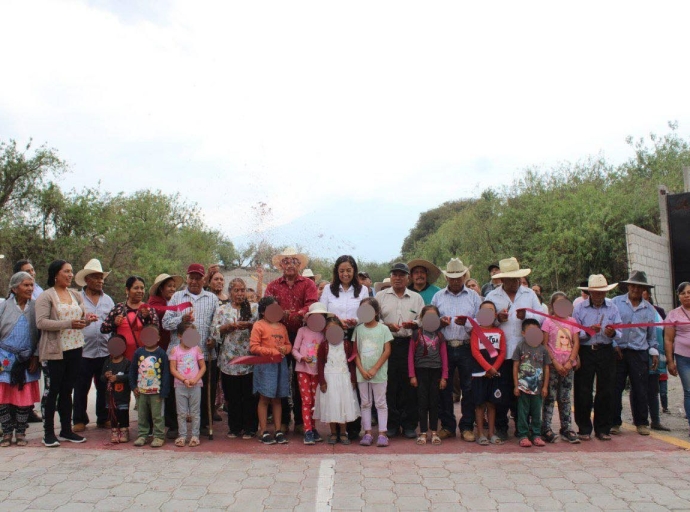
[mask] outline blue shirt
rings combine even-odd
[[[643,299],[640,302],[637,307],[633,307],[629,299],[628,294],[617,296],[611,301],[618,309],[622,323],[654,323],[657,314],[653,306]],[[638,327],[624,329],[620,339],[617,344],[621,349],[642,350],[646,351],[650,348],[658,348],[658,344],[654,327]]]
[[[593,336],[591,336],[584,331],[579,332],[581,346],[582,345],[588,346],[596,344],[611,344],[615,347],[622,334],[620,329],[617,329],[613,339],[608,337],[604,334],[605,325],[622,323],[619,311],[611,299],[606,298],[600,307],[594,307],[591,303],[591,299],[584,300],[576,305],[572,315],[575,321],[581,325],[587,327],[601,323],[602,330]]]
[[[108,315],[115,305],[111,297],[102,292],[97,304],[94,304],[88,297],[83,289],[81,293],[85,310],[88,313],[92,313],[98,316],[98,320],[88,325],[83,329],[84,339],[84,344],[82,357],[92,359],[109,356],[108,347],[108,341],[111,335],[110,333],[107,334],[101,333],[101,326]]]
[[[212,338],[211,329],[212,321],[219,304],[217,296],[209,291],[202,290],[200,294],[195,296],[185,289],[175,292],[168,304],[171,306],[188,302],[192,303],[192,307],[182,311],[167,311],[164,316],[162,322],[162,327],[171,332],[171,340],[168,349],[168,354],[171,354],[174,347],[180,344],[180,339],[176,330],[178,326],[182,321],[183,314],[194,312],[194,324],[200,336],[200,341],[199,346],[206,360],[208,360],[209,353],[206,341]],[[211,359],[214,360],[218,357],[215,349],[210,351]]]
[[[448,317],[465,316],[475,318],[482,300],[477,293],[463,286],[462,290],[457,294],[452,293],[447,287],[437,292],[433,297],[431,303],[436,306],[439,310],[441,317],[448,316]],[[464,326],[455,324],[453,317],[449,326],[443,328],[442,332],[446,340],[469,340],[472,327],[468,321]]]
[[[497,314],[504,310],[508,310],[508,320],[498,326],[504,331],[506,338],[506,359],[513,359],[513,353],[519,342],[523,340],[522,333],[522,320],[517,318],[517,310],[523,308],[529,308],[538,311],[542,311],[542,307],[536,294],[529,287],[519,286],[513,301],[512,301],[501,285],[489,293],[484,299],[495,303]],[[533,318],[538,320],[540,324],[544,321],[544,317],[526,311],[525,318]]]

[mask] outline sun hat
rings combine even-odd
[[[616,287],[619,283],[608,284],[606,279],[602,274],[594,275],[594,274],[589,276],[588,283],[587,287],[578,287],[578,289],[587,291],[592,292],[601,291],[606,292],[611,290]]]
[[[176,289],[178,289],[182,284],[184,280],[183,280],[182,276],[176,275],[171,275],[164,273],[158,275],[155,279],[152,285],[149,290],[149,297],[152,297],[156,295],[158,291],[161,284],[167,280],[172,278],[174,280]]]
[[[326,308],[324,304],[319,302],[315,302],[310,305],[307,313],[305,314],[305,318],[312,314],[324,314],[328,317],[336,316],[332,313],[329,313]]]
[[[190,274],[195,273],[202,275],[200,276],[205,276],[205,267],[201,264],[197,263],[193,263],[188,266],[186,274]]]
[[[503,259],[499,261],[499,268],[500,272],[491,277],[495,279],[506,278],[519,278],[527,276],[531,273],[531,269],[521,269],[518,262],[516,258],[512,257],[511,258]]]
[[[638,285],[649,288],[654,288],[654,285],[649,284],[648,282],[646,273],[643,271],[633,271],[630,276],[626,281],[620,281],[619,284],[629,284]]]
[[[407,263],[408,267],[411,272],[416,267],[424,267],[427,271],[427,283],[432,284],[437,281],[441,274],[441,269],[432,263],[426,260],[422,259],[413,259]]]
[[[91,274],[98,273],[102,273],[104,280],[108,276],[110,272],[104,272],[101,265],[100,261],[97,259],[90,259],[84,267],[84,268],[78,271],[74,279],[77,285],[82,286],[86,286],[85,277]]]
[[[300,268],[306,268],[309,258],[304,254],[298,253],[294,247],[288,247],[281,252],[273,256],[272,263],[276,268],[280,268],[280,264],[283,258],[288,257],[292,257],[298,259],[300,263]]]
[[[471,268],[464,265],[464,264],[460,259],[456,258],[451,258],[448,263],[446,269],[443,273],[447,278],[459,278],[463,276],[469,272]]]
[[[375,293],[379,293],[378,292],[391,287],[392,286],[390,280],[390,278],[385,278],[382,282],[378,282],[374,283],[374,287]]]
[[[312,270],[308,268],[307,268],[301,273],[302,277],[309,278],[314,278],[314,280],[318,282],[321,278],[321,274],[314,274]]]

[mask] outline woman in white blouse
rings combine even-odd
[[[335,314],[348,329],[353,329],[357,324],[357,310],[362,299],[369,296],[368,288],[360,284],[357,277],[358,273],[357,263],[351,255],[343,255],[336,260],[333,272],[333,279],[330,285],[324,288],[320,300],[326,307],[329,313]]]

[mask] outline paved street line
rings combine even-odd
[[[690,442],[683,440],[677,438],[672,436],[659,433],[655,431],[651,431],[650,436],[651,437],[686,450],[690,450]],[[621,428],[627,431],[636,432],[636,428],[633,424],[622,423]]]
[[[334,473],[335,459],[324,459],[320,462],[316,498],[316,512],[331,512],[331,502],[333,495]]]

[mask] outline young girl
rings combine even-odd
[[[546,318],[541,327],[544,334],[544,342],[552,361],[551,370],[549,374],[548,393],[543,403],[542,437],[548,442],[554,443],[558,438],[551,429],[554,405],[557,400],[560,419],[560,431],[561,437],[571,443],[576,444],[580,442],[576,433],[570,429],[571,423],[571,401],[570,397],[573,387],[574,369],[577,365],[579,348],[579,328]],[[563,292],[555,292],[551,297],[549,306],[551,314],[566,321],[575,322],[572,317],[564,314],[572,311],[568,298]]]
[[[184,448],[187,438],[187,417],[192,416],[192,435],[188,445],[191,447],[199,446],[202,387],[201,379],[205,372],[206,368],[203,354],[198,345],[198,337],[190,336],[191,332],[185,336],[185,332],[197,329],[192,322],[182,322],[178,325],[177,333],[180,338],[180,344],[174,347],[170,355],[170,372],[174,379],[174,383],[178,424],[178,437],[175,441],[175,446]]]
[[[359,444],[367,447],[373,443],[372,426],[372,402],[375,403],[378,416],[378,430],[377,447],[386,447],[389,443],[386,433],[388,412],[386,397],[388,361],[391,351],[391,343],[393,337],[388,327],[380,321],[380,306],[376,298],[364,298],[360,304],[368,304],[373,307],[375,315],[372,320],[356,327],[353,336],[353,340],[356,344],[357,354],[355,361],[357,369],[357,380],[360,394],[362,423],[365,433]]]
[[[304,439],[304,445],[312,445],[323,440],[314,427],[313,412],[317,385],[318,387],[317,354],[318,348],[323,341],[326,318],[334,315],[328,313],[324,305],[319,302],[315,302],[310,307],[304,318],[308,325],[302,327],[298,330],[292,352],[296,362],[295,367],[300,394],[302,401],[302,415],[305,430]],[[308,319],[314,315],[322,317],[321,322],[316,321],[316,316],[312,321]],[[321,330],[315,331],[312,327],[318,328],[318,323],[322,323]]]
[[[255,355],[264,356],[281,356],[280,362],[255,365],[253,375],[253,392],[260,394],[259,403],[257,408],[260,430],[262,434],[259,440],[265,444],[284,444],[288,442],[285,436],[280,430],[282,413],[281,398],[287,397],[289,393],[288,369],[284,356],[290,352],[291,346],[285,326],[278,321],[270,321],[264,317],[268,307],[276,302],[275,298],[268,296],[259,300],[258,307],[259,320],[253,326],[250,338],[250,352]],[[267,430],[267,413],[269,401],[271,403],[276,434],[274,439]]]
[[[360,416],[359,404],[354,390],[356,384],[355,369],[353,358],[354,347],[351,341],[344,339],[343,323],[336,317],[327,319],[326,332],[328,343],[321,343],[318,348],[317,357],[318,378],[320,388],[316,396],[316,403],[313,417],[330,424],[329,444],[334,444],[338,441],[337,426],[340,425],[340,442],[345,445],[349,445],[350,441],[346,433],[346,422],[352,421]],[[338,326],[343,334],[337,338],[333,334],[329,336],[328,329],[332,326]]]
[[[473,328],[470,341],[471,352],[473,356],[472,373],[472,396],[475,403],[475,416],[477,424],[478,434],[477,442],[481,445],[501,444],[504,442],[495,433],[496,404],[502,403],[509,399],[508,391],[502,388],[499,370],[505,359],[506,353],[506,342],[504,332],[499,328],[494,327],[497,314],[495,304],[490,301],[484,301],[480,306],[478,316],[479,329]],[[492,358],[479,336],[480,330],[490,342],[498,354]],[[487,414],[488,424],[488,437],[484,435],[484,423],[485,409]]]
[[[108,347],[111,355],[104,363],[102,370],[101,380],[107,384],[106,401],[106,406],[109,410],[111,425],[111,443],[125,443],[129,441],[129,409],[131,393],[129,382],[130,361],[125,358],[126,340],[121,335],[115,335],[108,341]]]
[[[425,329],[423,318],[429,311],[440,317],[439,309],[433,305],[428,305],[421,309],[420,318],[423,327],[415,330],[410,342],[408,357],[408,368],[411,386],[417,388],[420,432],[417,438],[417,445],[424,445],[427,441],[427,430],[431,428],[431,443],[435,445],[441,445],[441,438],[437,435],[439,394],[440,390],[445,389],[448,376],[448,363],[446,341],[438,328],[432,332]]]

